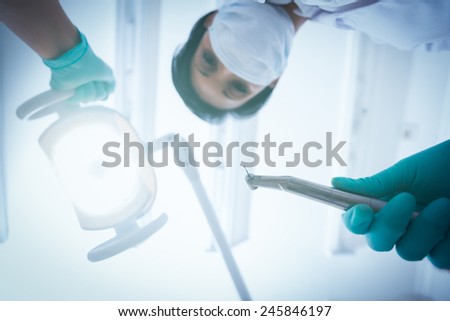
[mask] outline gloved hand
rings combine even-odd
[[[376,251],[390,251],[395,245],[398,255],[406,260],[413,261],[420,260],[427,256],[436,267],[450,269],[450,140],[442,143],[404,159],[387,169],[371,177],[356,179],[337,177],[332,179],[332,185],[338,189],[373,197],[389,200],[385,207],[376,213],[367,205],[359,204],[347,210],[343,215],[343,222],[349,230],[356,234],[365,234],[369,246]],[[416,206],[416,202],[423,208],[415,219],[411,217]]]
[[[81,41],[80,43],[56,59],[44,59],[43,61],[51,70],[51,79],[50,84],[51,88],[57,91],[61,91],[75,89],[75,95],[68,101],[75,102],[87,102],[97,100],[105,100],[114,89],[115,82],[112,70],[109,66],[94,54],[85,37],[82,33],[79,33]]]

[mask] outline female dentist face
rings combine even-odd
[[[175,54],[172,65],[172,73],[174,84],[187,106],[199,117],[210,122],[216,122],[222,120],[226,114],[242,117],[249,116],[257,112],[264,104],[270,95],[286,65],[292,41],[301,18],[289,14],[289,8],[247,1],[223,5],[218,11],[209,14],[200,19],[194,27],[188,41],[181,50]]]
[[[209,32],[206,32],[203,37],[196,51],[191,64],[191,81],[194,89],[203,101],[219,109],[226,110],[231,110],[239,107],[264,90],[265,86],[252,83],[238,76],[229,70],[216,55],[211,43]],[[273,88],[275,84],[275,79],[269,86]]]

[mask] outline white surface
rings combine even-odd
[[[81,229],[76,216],[50,165],[38,145],[37,138],[53,119],[42,119],[31,122],[20,122],[15,115],[15,108],[28,98],[48,88],[49,72],[36,55],[1,25],[1,43],[7,43],[1,75],[6,79],[4,93],[6,172],[11,235],[8,242],[0,247],[0,300],[235,300],[239,298],[218,253],[204,252],[211,236],[194,193],[180,169],[173,165],[156,171],[159,187],[154,209],[157,213],[166,212],[170,216],[167,225],[147,242],[110,260],[93,264],[86,259],[86,252],[112,235],[112,231],[88,232]],[[351,256],[328,257],[323,250],[327,232],[327,207],[284,193],[259,190],[252,195],[249,240],[233,250],[253,298],[257,300],[309,300],[322,299],[385,300],[414,298],[417,263],[406,262],[397,257],[396,252],[376,253],[364,247]],[[340,104],[343,92],[347,33],[312,23],[303,27],[295,42],[288,68],[270,102],[259,115],[257,142],[269,132],[276,142],[291,141],[298,147],[311,140],[323,142],[327,131],[341,132],[336,119],[341,119]],[[190,113],[183,105],[171,83],[170,63],[175,46],[185,41],[192,25],[201,15],[214,8],[214,2],[207,0],[195,1],[163,0],[161,15],[162,30],[159,54],[155,137],[174,131],[185,137],[194,132],[201,143],[209,139],[210,128]],[[86,35],[97,54],[113,66],[115,59],[115,7],[113,1],[83,1],[61,1],[73,21]],[[257,170],[260,174],[291,175],[326,184],[335,173],[333,167],[268,168],[262,164]],[[388,163],[392,157],[377,146],[379,161]],[[200,168],[202,179],[207,182],[214,169]],[[433,294],[434,299],[448,299],[447,293],[441,289]],[[335,140],[353,140],[344,133]]]

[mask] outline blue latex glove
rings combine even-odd
[[[82,33],[79,33],[81,42],[73,48],[69,50],[59,57],[55,59],[44,59],[43,61],[51,70],[51,79],[50,84],[51,88],[57,91],[61,91],[75,89],[75,95],[69,100],[72,102],[87,102],[97,100],[105,100],[114,89],[115,82],[112,70],[109,66],[94,54],[85,37]]]
[[[436,267],[450,269],[450,140],[404,159],[387,169],[371,177],[356,179],[340,177],[333,178],[332,185],[338,189],[369,196],[389,200],[385,207],[375,214],[367,205],[359,204],[346,211],[343,215],[344,224],[352,232],[358,234],[365,234],[369,246],[376,251],[390,251],[395,245],[398,255],[406,260],[413,261],[420,260],[427,256]],[[423,207],[418,217],[412,219],[412,214],[416,206],[416,202]]]

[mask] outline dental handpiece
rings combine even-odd
[[[372,208],[376,213],[388,203],[379,199],[343,191],[330,187],[291,176],[261,176],[252,174],[247,172],[246,182],[250,189],[254,190],[260,187],[275,189],[291,193],[320,202],[342,210],[346,210],[357,204],[365,204]],[[418,211],[414,211],[413,218],[420,214]]]

